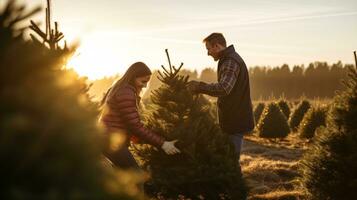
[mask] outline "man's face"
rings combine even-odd
[[[213,58],[215,61],[219,60],[219,53],[221,50],[221,49],[218,44],[211,44],[208,42],[206,42],[207,55],[213,57]]]

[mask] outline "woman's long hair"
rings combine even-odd
[[[121,78],[113,83],[113,84],[107,91],[103,97],[101,101],[101,105],[104,105],[107,99],[109,99],[115,94],[118,89],[128,84],[134,86],[135,88],[135,79],[139,77],[147,76],[152,74],[151,70],[149,68],[145,63],[141,62],[137,62],[133,64],[132,64]]]

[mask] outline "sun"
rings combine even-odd
[[[110,41],[106,41],[101,36],[92,35],[91,37],[87,37],[81,40],[81,44],[74,55],[67,64],[68,68],[72,68],[81,76],[85,76],[89,78],[87,79],[93,80],[102,78],[106,76],[111,76],[122,73],[122,67],[124,62],[122,58],[122,53],[117,49],[110,44]]]

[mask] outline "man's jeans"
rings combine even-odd
[[[243,143],[243,137],[245,133],[236,133],[234,134],[230,134],[229,136],[231,140],[235,147],[235,150],[238,156],[238,161],[239,163],[241,150]]]

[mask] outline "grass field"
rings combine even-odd
[[[299,176],[298,171],[298,167],[299,161],[308,145],[308,141],[304,141],[298,138],[297,134],[290,134],[286,139],[273,140],[263,139],[253,135],[249,135],[245,137],[241,158],[241,163],[243,174],[250,188],[249,200],[261,200],[265,199],[286,200],[304,199],[303,192],[297,187],[296,180]]]

